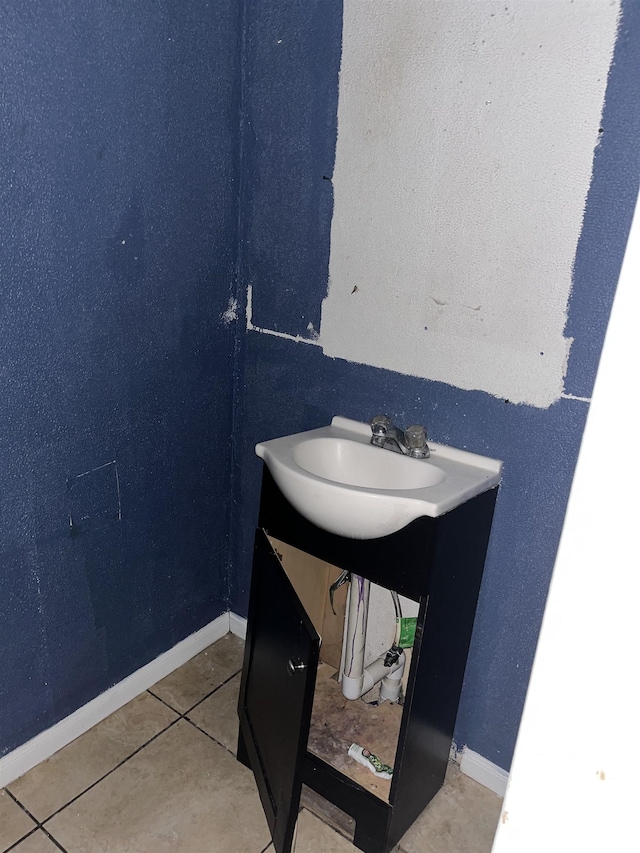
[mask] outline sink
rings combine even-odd
[[[381,453],[380,448],[339,436],[324,436],[303,440],[293,448],[293,461],[308,473],[339,484],[379,490],[414,490],[428,487],[442,481],[447,474],[435,464],[414,465],[415,460],[394,452]]]
[[[298,512],[321,529],[353,539],[373,539],[395,533],[420,516],[438,517],[499,483],[502,465],[500,461],[429,441],[431,456],[427,459],[414,459],[370,444],[371,430],[367,424],[336,416],[329,426],[259,443],[255,453],[263,459],[282,493]]]

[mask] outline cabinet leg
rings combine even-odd
[[[387,853],[387,837],[388,829],[386,816],[381,820],[376,820],[376,816],[372,814],[371,818],[357,820],[355,829],[353,845],[366,853]]]

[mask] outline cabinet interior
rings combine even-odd
[[[337,677],[341,661],[348,587],[344,585],[337,590],[334,597],[335,615],[329,603],[329,587],[341,573],[340,569],[270,536],[271,544],[309,617],[322,638],[308,745],[308,750],[382,800],[389,801],[391,781],[379,778],[348,756],[348,748],[355,742],[367,749],[387,764],[394,765],[403,710],[399,704],[384,702],[379,705],[369,704],[377,699],[378,687],[374,688],[363,700],[348,700],[343,697]],[[411,650],[407,650],[407,662],[404,681],[406,686]]]
[[[272,547],[286,573],[314,627],[322,639],[320,651],[320,661],[334,667],[336,671],[340,665],[348,585],[344,585],[337,590],[334,597],[335,616],[329,604],[329,587],[341,573],[340,569],[272,537],[268,537]]]

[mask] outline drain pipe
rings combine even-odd
[[[365,668],[364,663],[365,643],[370,591],[370,581],[352,573],[346,633],[345,653],[341,683],[342,692],[346,699],[356,700],[373,688],[377,683],[381,682],[381,697],[390,701],[398,701],[405,662],[405,655],[402,650],[397,659],[390,666],[385,666],[387,652],[382,655]]]

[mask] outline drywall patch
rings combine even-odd
[[[442,382],[464,389],[478,389],[514,402],[547,407],[562,395],[571,341],[564,333],[573,262],[580,233],[620,8],[617,2],[557,0],[553,3],[441,2],[414,0],[372,4],[367,0],[345,0],[344,25],[328,295],[323,304],[320,338],[325,354]]]

